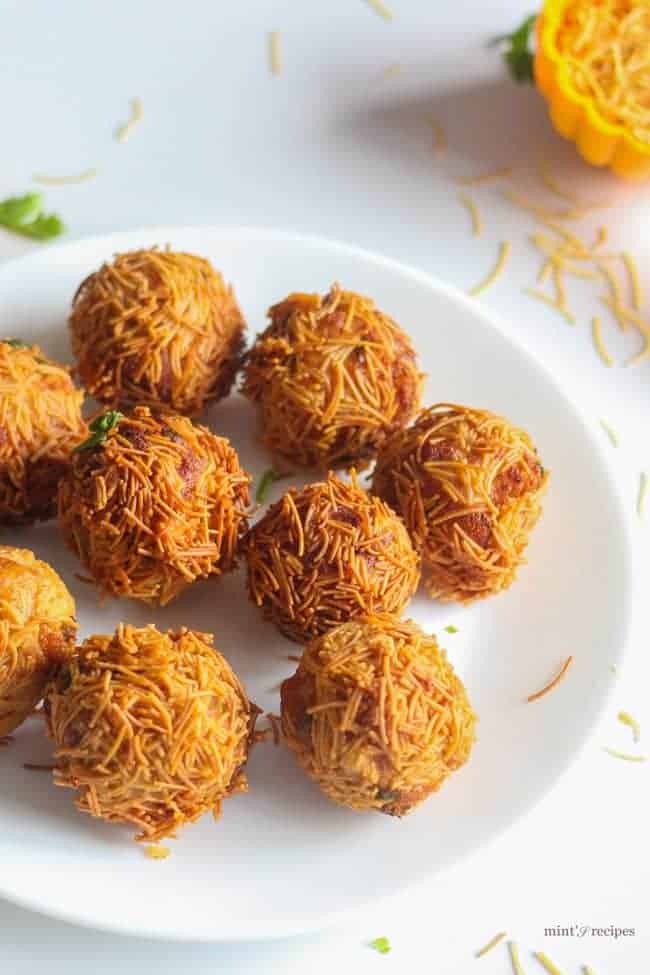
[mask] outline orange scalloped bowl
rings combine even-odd
[[[650,142],[639,141],[625,125],[609,122],[600,112],[594,97],[577,92],[571,80],[569,65],[557,45],[557,37],[566,10],[575,0],[546,0],[543,10],[537,22],[537,41],[534,67],[536,84],[548,104],[552,124],[559,134],[573,142],[584,159],[594,166],[607,166],[618,175],[637,180],[650,178]]]

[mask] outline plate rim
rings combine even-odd
[[[143,246],[142,238],[148,236],[153,240],[173,239],[175,235],[212,235],[230,239],[252,237],[260,240],[292,242],[302,246],[329,248],[351,258],[387,268],[404,278],[415,280],[464,308],[513,347],[555,392],[573,413],[585,437],[607,475],[607,484],[621,527],[621,549],[624,569],[622,632],[618,656],[623,662],[628,654],[635,600],[635,548],[632,541],[631,526],[623,501],[622,487],[613,472],[604,446],[587,420],[587,415],[580,403],[575,401],[545,363],[540,360],[515,336],[503,326],[503,316],[429,272],[382,253],[339,239],[282,228],[244,224],[190,224],[186,225],[155,225],[101,234],[77,237],[10,258],[0,264],[0,289],[15,267],[41,263],[46,253],[55,261],[69,253],[95,247],[114,248],[114,253],[129,246]],[[46,903],[35,894],[26,896],[6,888],[0,874],[0,897],[20,908],[69,924],[126,937],[141,937],[163,942],[234,943],[274,940],[308,934],[349,920],[372,905],[385,906],[407,893],[424,888],[430,877],[408,882],[392,893],[364,898],[356,906],[340,911],[331,911],[309,920],[284,919],[281,925],[274,921],[256,921],[254,934],[247,934],[240,924],[231,931],[212,932],[182,924],[164,932],[146,924],[94,918]],[[514,825],[525,821],[541,803],[559,788],[569,771],[582,757],[614,693],[614,683],[609,683],[599,708],[566,761],[559,766],[551,785],[528,806],[474,849],[468,850],[437,870],[437,876],[465,864],[483,850],[501,841]]]

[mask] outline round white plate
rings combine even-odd
[[[552,474],[544,512],[529,549],[529,562],[509,592],[470,608],[438,605],[418,594],[407,612],[427,629],[439,632],[479,714],[479,739],[469,764],[420,808],[403,820],[348,811],[326,800],[282,747],[256,747],[249,766],[250,793],[228,800],[216,825],[209,816],[180,833],[168,860],[153,862],[131,840],[132,830],[106,824],[76,812],[70,791],[54,788],[48,774],[24,770],[23,762],[47,762],[52,754],[38,720],[27,721],[10,747],[0,750],[0,895],[52,915],[115,931],[182,939],[250,939],[295,933],[319,926],[371,900],[413,885],[487,843],[540,800],[575,757],[602,710],[613,679],[609,668],[622,654],[629,612],[630,564],[623,516],[610,475],[584,422],[551,377],[526,352],[511,343],[480,305],[421,273],[349,246],[265,230],[164,228],[49,248],[0,269],[0,334],[38,341],[49,353],[71,361],[65,319],[72,295],[82,278],[116,251],[165,243],[209,257],[235,286],[252,335],[264,326],[267,306],[294,290],[323,292],[334,281],[371,296],[411,334],[428,377],[424,402],[456,401],[501,412],[530,432]],[[82,635],[112,631],[119,620],[212,631],[254,700],[270,711],[279,708],[278,683],[294,669],[286,657],[297,648],[277,634],[247,600],[242,572],[194,586],[165,610],[153,610],[125,601],[100,606],[94,591],[74,578],[79,565],[63,546],[55,523],[2,533],[2,542],[31,548],[58,569],[76,597]],[[236,394],[212,408],[205,422],[230,437],[256,479],[270,462],[256,441],[254,409]],[[576,660],[563,683],[550,695],[530,705],[525,698],[553,675],[570,652]],[[450,636],[441,629],[452,622],[460,632]],[[273,500],[287,486],[275,485]]]

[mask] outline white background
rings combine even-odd
[[[0,903],[0,970],[22,975],[48,966],[49,975],[85,973],[193,972],[365,972],[500,973],[510,970],[504,947],[476,962],[472,952],[503,928],[519,942],[526,972],[542,971],[529,952],[544,949],[566,975],[589,963],[597,975],[647,973],[650,950],[647,765],[618,762],[602,752],[602,744],[628,749],[630,733],[615,720],[620,707],[635,714],[650,738],[647,602],[650,509],[643,525],[634,512],[640,470],[650,470],[650,361],[635,370],[605,369],[592,351],[589,329],[591,315],[603,312],[594,282],[571,284],[571,303],[579,317],[575,329],[521,292],[532,283],[540,260],[527,238],[536,221],[503,200],[498,184],[471,190],[483,212],[485,235],[472,239],[454,178],[513,163],[513,185],[547,204],[562,208],[538,182],[538,160],[551,160],[559,180],[586,199],[604,200],[610,208],[588,215],[576,228],[588,237],[604,222],[614,244],[637,255],[649,295],[650,187],[627,185],[585,167],[553,133],[538,94],[510,83],[485,39],[514,26],[530,8],[519,0],[391,0],[394,22],[382,21],[364,0],[237,0],[72,2],[0,0],[0,89],[2,101],[0,197],[28,189],[33,172],[68,174],[96,166],[100,173],[93,183],[47,190],[48,203],[66,219],[71,237],[157,224],[257,224],[345,239],[422,268],[465,290],[481,278],[495,259],[499,241],[511,239],[514,251],[505,275],[482,300],[504,317],[507,330],[551,368],[597,425],[603,416],[619,431],[621,447],[610,451],[636,542],[638,607],[631,645],[602,725],[568,775],[536,811],[483,853],[394,902],[375,906],[340,928],[304,939],[231,947],[153,943],[84,931]],[[633,938],[544,938],[544,927],[572,924],[635,927]],[[125,146],[112,137],[134,94],[143,98],[146,119]],[[285,72],[273,79],[268,70],[267,31],[281,30]],[[637,350],[638,336],[619,336],[603,313],[606,341],[620,360]],[[431,116],[443,123],[449,147],[441,156],[432,153]],[[18,256],[34,246],[3,234],[0,257]],[[382,958],[366,946],[376,935],[389,935],[394,951]],[[385,80],[383,70],[398,61],[402,74]]]

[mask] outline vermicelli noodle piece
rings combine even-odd
[[[247,561],[249,594],[267,619],[275,623],[286,636],[299,642],[320,634],[332,627],[369,612],[381,611],[399,613],[404,609],[417,587],[420,575],[419,562],[402,521],[381,500],[371,497],[354,483],[349,484],[330,474],[325,482],[308,484],[303,490],[290,489],[253,527],[244,540],[243,549]]]
[[[0,545],[0,740],[7,736],[31,714],[43,695],[43,691],[56,666],[74,651],[77,627],[74,600],[59,576],[47,563],[37,560],[30,550]]]
[[[0,523],[28,522],[52,517],[56,510],[56,495],[58,481],[68,466],[71,449],[85,437],[87,430],[81,415],[83,392],[75,388],[67,369],[47,357],[37,345],[25,345],[17,340],[0,340]]]
[[[505,419],[487,411],[450,404],[438,404],[422,412],[411,427],[392,436],[379,455],[372,483],[372,491],[384,499],[404,520],[416,550],[422,554],[426,585],[432,598],[467,602],[497,593],[513,583],[531,532],[541,513],[540,499],[548,479],[529,436]]]
[[[54,784],[76,789],[76,806],[82,811],[111,822],[135,824],[139,831],[136,840],[152,842],[175,835],[179,828],[211,810],[217,819],[223,799],[248,789],[244,771],[258,710],[248,699],[241,684],[223,656],[212,646],[212,635],[185,629],[161,633],[152,625],[140,629],[121,623],[114,636],[96,635],[89,637],[46,689],[45,711],[48,733],[56,744]]]
[[[69,322],[79,373],[89,393],[109,406],[143,404],[191,415],[201,412],[207,404],[228,394],[240,362],[245,324],[231,288],[207,260],[191,254],[153,249],[123,253],[83,280],[73,300]]]
[[[259,405],[264,442],[270,450],[289,459],[293,464],[324,469],[362,465],[372,458],[388,434],[409,422],[419,405],[421,378],[412,344],[401,328],[369,299],[334,285],[326,296],[296,293],[269,309],[270,325],[259,335],[247,357],[242,393]]]
[[[474,742],[476,720],[463,685],[433,635],[425,634],[414,622],[383,614],[372,614],[334,628],[306,646],[295,674],[283,683],[281,693],[283,738],[301,766],[331,800],[358,811],[375,810],[391,815],[403,816],[441,787],[448,776],[467,762]]]
[[[240,467],[238,456],[227,440],[181,416],[170,414],[153,415],[147,407],[137,407],[130,416],[122,417],[97,446],[81,449],[74,455],[70,471],[61,482],[59,493],[59,520],[66,543],[75,552],[103,592],[115,596],[124,596],[163,606],[194,580],[222,574],[234,568],[239,540],[247,526],[250,476]]]

